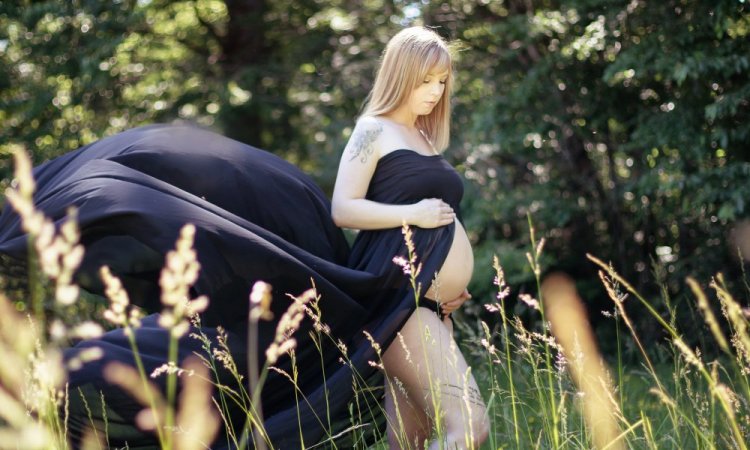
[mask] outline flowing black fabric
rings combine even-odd
[[[323,338],[318,349],[311,338],[312,321],[306,319],[297,333],[296,366],[299,371],[297,396],[288,378],[271,370],[261,393],[266,430],[275,448],[295,448],[316,444],[350,425],[352,399],[359,394],[356,411],[373,411],[366,426],[379,428],[377,405],[382,399],[382,377],[370,363],[378,358],[364,331],[386,348],[416,306],[408,279],[391,259],[407,255],[400,228],[360,232],[351,251],[343,234],[331,220],[329,201],[315,183],[297,168],[274,155],[194,126],[155,125],[127,131],[94,143],[36,167],[36,205],[59,225],[69,206],[76,206],[86,256],[75,278],[84,289],[97,294],[103,290],[97,271],[106,263],[123,282],[133,302],[153,313],[134,334],[148,374],[167,361],[168,333],[158,326],[159,296],[158,278],[166,252],[173,248],[181,227],[187,222],[196,225],[195,246],[202,269],[191,295],[207,295],[212,302],[202,317],[202,332],[214,340],[219,324],[227,330],[231,349],[241,371],[245,370],[249,351],[247,344],[249,293],[254,282],[260,279],[273,285],[273,321],[258,324],[259,367],[264,364],[264,350],[273,340],[277,321],[292,302],[286,294],[298,295],[314,285],[320,297],[322,320],[330,327],[332,339]],[[97,339],[85,341],[66,351],[68,361],[87,347],[101,347],[105,357],[69,373],[70,392],[97,395],[101,391],[107,401],[110,444],[149,449],[157,445],[154,435],[131,428],[140,406],[104,379],[103,368],[112,360],[134,365],[133,355],[123,330],[114,330]],[[402,149],[380,159],[367,198],[386,203],[411,203],[427,197],[442,197],[457,210],[462,191],[459,175],[440,157],[428,157]],[[432,229],[414,229],[414,241],[422,269],[417,280],[426,290],[451,246],[454,225]],[[23,261],[26,257],[26,236],[21,229],[18,216],[7,205],[0,217],[0,252]],[[91,423],[85,411],[71,406],[71,435],[79,434]],[[202,351],[200,342],[186,335],[180,341],[179,360]],[[275,365],[292,374],[291,358],[284,356]],[[222,433],[211,448],[232,448]],[[236,412],[230,419],[240,427],[246,417]],[[343,355],[335,341],[346,344],[346,359]],[[164,377],[154,380],[164,388]]]

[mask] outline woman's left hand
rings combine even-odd
[[[457,298],[450,301],[445,302],[441,303],[441,312],[446,315],[454,312],[460,307],[468,300],[472,297],[470,293],[465,289]]]

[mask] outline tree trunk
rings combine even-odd
[[[220,63],[225,74],[230,78],[245,66],[253,66],[261,64],[268,60],[269,50],[266,41],[266,34],[264,17],[267,7],[265,0],[226,0],[229,19],[227,26],[227,31],[220,43],[222,50],[222,55]]]

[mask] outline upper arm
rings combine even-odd
[[[381,123],[374,118],[364,117],[358,121],[342,154],[335,183],[332,201],[334,205],[342,200],[364,198],[367,192],[371,178],[380,155],[380,146],[383,127]]]

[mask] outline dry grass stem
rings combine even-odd
[[[301,295],[297,297],[291,297],[293,302],[281,317],[277,326],[274,340],[266,351],[266,358],[269,364],[275,364],[279,357],[292,351],[296,346],[296,340],[293,335],[299,327],[305,315],[305,305],[311,301],[316,297],[316,293],[314,289],[309,289]]]
[[[542,295],[545,311],[551,323],[551,330],[560,344],[567,359],[578,363],[568,365],[570,373],[579,390],[585,394],[582,399],[584,415],[591,433],[593,443],[596,448],[606,448],[625,449],[624,443],[619,438],[621,431],[617,423],[617,408],[612,408],[612,388],[607,381],[610,379],[596,345],[594,335],[590,327],[583,304],[571,279],[564,274],[556,273],[547,276],[542,284]]]
[[[721,349],[727,353],[730,353],[729,346],[722,332],[716,317],[713,312],[706,296],[696,280],[689,276],[686,281],[688,285],[697,299],[699,307],[703,313],[705,320]]]

